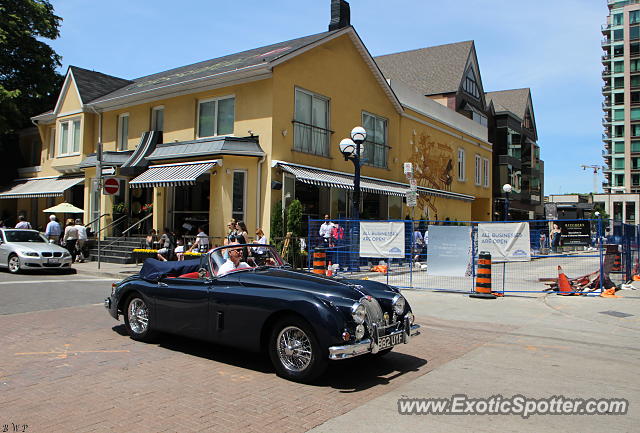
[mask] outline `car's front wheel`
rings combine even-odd
[[[8,262],[8,268],[10,272],[15,274],[20,272],[21,268],[20,258],[15,254],[13,254],[9,257]]]
[[[152,327],[150,309],[142,296],[138,294],[135,294],[130,297],[126,303],[126,307],[124,316],[126,328],[131,338],[138,341],[150,341],[152,338],[154,333]]]
[[[298,382],[308,383],[320,376],[325,370],[327,366],[327,356],[322,350],[310,325],[302,319],[294,316],[289,316],[278,321],[272,329],[269,344],[269,354],[277,374],[286,379]]]

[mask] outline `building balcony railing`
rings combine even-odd
[[[602,141],[607,142],[611,142],[612,138],[607,134],[602,134]]]
[[[604,32],[609,32],[612,26],[610,26],[612,25],[608,23],[606,24],[601,25],[601,30],[604,34]]]
[[[605,78],[610,78],[612,74],[612,71],[608,69],[606,69],[602,71],[602,77]]]
[[[313,125],[293,120],[292,122],[294,126],[294,150],[322,156],[329,156],[329,150],[330,136],[333,132],[333,131]]]
[[[612,41],[611,39],[607,38],[603,38],[601,41],[601,46],[603,47],[611,45]]]
[[[603,54],[601,58],[602,58],[602,61],[607,61],[611,59],[612,58],[611,54],[607,53]]]

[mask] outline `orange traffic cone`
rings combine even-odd
[[[611,298],[619,298],[622,297],[615,294],[616,290],[615,286],[611,288],[606,290],[600,294],[600,297]]]
[[[330,276],[329,277],[333,276],[333,270],[331,261],[329,261],[328,264],[326,272],[326,276]]]
[[[567,277],[564,273],[561,267],[562,266],[558,266],[558,284],[559,290],[558,294],[565,295],[571,294],[573,291],[573,289]]]

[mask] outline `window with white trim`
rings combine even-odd
[[[80,138],[81,122],[79,118],[74,120],[71,120],[60,122],[60,130],[59,139],[58,156],[64,156],[78,154],[80,147]]]
[[[480,156],[479,155],[475,155],[475,184],[479,186],[480,184],[481,186],[482,176],[482,160]]]
[[[234,133],[235,110],[235,96],[202,100],[198,101],[197,134],[197,138],[201,138],[224,135],[230,135]]]
[[[367,138],[363,145],[362,153],[363,159],[363,164],[379,167],[386,168],[387,164],[388,147],[387,142],[387,120],[378,116],[363,111],[362,116],[362,124],[367,133]]]
[[[233,175],[232,208],[232,217],[237,221],[245,221],[246,197],[246,182],[247,172],[244,170],[234,170]]]
[[[55,128],[50,128],[49,133],[50,133],[49,138],[48,154],[48,158],[53,158],[55,155],[55,139],[56,135],[55,132]]]
[[[116,147],[119,151],[123,150],[127,150],[128,146],[129,117],[129,113],[123,113],[125,114],[120,114],[118,118],[117,133]]]
[[[304,90],[295,88],[294,136],[294,149],[299,151],[322,156],[329,156],[329,145],[331,132],[329,129],[329,99],[323,96]]]
[[[487,158],[483,158],[483,187],[488,188],[490,185],[490,168],[489,159]]]
[[[465,150],[459,147],[458,152],[458,180],[461,181],[465,181]]]
[[[152,108],[151,115],[151,131],[163,131],[164,121],[164,106],[158,106]]]

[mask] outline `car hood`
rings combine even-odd
[[[16,250],[26,251],[45,252],[63,252],[67,251],[66,249],[61,247],[57,245],[44,242],[12,242],[7,244],[8,245]]]
[[[364,296],[369,295],[376,298],[385,297],[392,297],[396,294],[388,286],[380,284],[373,287],[365,283],[361,286],[357,280],[352,280],[347,283],[332,278],[303,271],[278,268],[270,268],[265,270],[247,271],[236,274],[239,281],[244,284],[266,287],[282,288],[310,293],[336,301],[341,298],[350,305]]]

